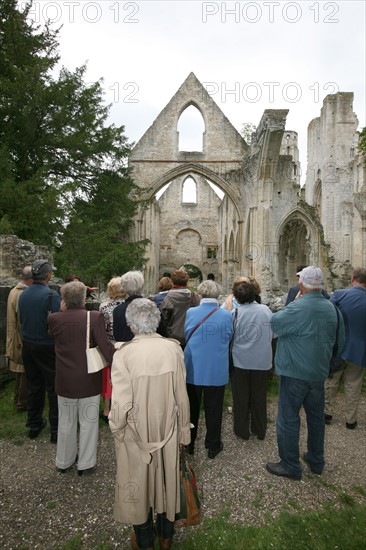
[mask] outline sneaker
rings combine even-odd
[[[272,474],[277,476],[286,477],[290,479],[297,480],[301,480],[302,476],[301,474],[293,474],[287,470],[282,466],[281,462],[277,462],[279,463],[267,463],[266,466],[267,471]]]
[[[46,426],[47,425],[47,421],[44,419],[42,419],[42,423],[40,427],[36,429],[30,429],[28,434],[30,439],[33,439],[37,437]]]

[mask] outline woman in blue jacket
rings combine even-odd
[[[223,405],[225,386],[228,382],[229,358],[229,345],[233,330],[231,312],[220,308],[217,299],[220,293],[220,288],[213,280],[207,280],[199,285],[198,292],[202,298],[199,306],[188,309],[185,322],[185,333],[186,345],[184,354],[187,374],[186,380],[190,406],[190,421],[194,426],[191,430],[191,442],[188,448],[189,452],[193,455],[199,417],[202,394],[203,392],[206,427],[205,446],[208,451],[208,458],[214,458],[224,448],[221,439],[221,429]]]

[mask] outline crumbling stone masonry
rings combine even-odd
[[[285,291],[293,284],[296,264],[317,264],[324,270],[328,290],[348,285],[351,265],[366,265],[366,195],[364,158],[358,152],[357,116],[352,112],[353,94],[340,92],[326,97],[319,117],[310,122],[308,133],[308,162],[305,188],[300,188],[300,168],[296,132],[285,130],[287,110],[265,110],[249,147],[192,72],[130,153],[129,162],[134,171],[135,182],[143,191],[143,198],[147,201],[137,214],[132,239],[150,239],[147,255],[150,259],[145,271],[147,293],[155,292],[158,280],[164,272],[185,264],[195,265],[204,278],[211,272],[226,291],[230,288],[233,278],[241,273],[255,275],[262,287],[264,296],[272,293],[273,287]],[[202,116],[204,128],[201,151],[180,151],[178,125],[182,113],[192,104]],[[183,200],[183,189],[187,178],[194,181],[198,189],[193,203]],[[206,182],[212,183],[226,193],[221,200]],[[158,200],[155,196],[167,183],[172,183]]]

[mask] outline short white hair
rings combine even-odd
[[[144,283],[144,279],[143,275],[141,271],[130,271],[121,276],[121,287],[129,296],[134,295],[138,295],[142,294]]]
[[[221,293],[219,285],[215,282],[211,280],[207,280],[203,282],[198,286],[197,290],[200,295],[205,298],[218,298],[218,297]]]
[[[136,298],[127,307],[125,316],[127,324],[130,328],[133,334],[148,334],[156,332],[157,328],[158,328],[161,316],[159,309],[153,301],[145,298]]]

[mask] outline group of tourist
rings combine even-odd
[[[99,417],[108,423],[115,440],[117,463],[115,519],[134,526],[131,542],[134,549],[153,548],[154,535],[153,518],[156,511],[156,531],[162,549],[171,549],[175,516],[180,508],[179,458],[181,446],[194,455],[202,397],[206,427],[204,442],[208,458],[213,460],[223,449],[221,430],[225,388],[230,379],[233,399],[233,428],[236,436],[246,441],[252,435],[260,440],[265,438],[267,426],[266,392],[268,374],[272,367],[273,338],[277,340],[274,369],[279,378],[279,395],[277,423],[278,462],[267,462],[268,473],[297,480],[302,478],[299,445],[301,407],[305,409],[308,433],[306,453],[302,457],[314,474],[321,474],[324,467],[324,424],[332,422],[331,403],[343,374],[345,382],[346,429],[357,427],[357,412],[366,360],[366,268],[355,268],[352,273],[351,288],[335,291],[330,298],[323,294],[324,277],[320,268],[299,266],[296,285],[285,308],[274,313],[261,302],[259,283],[250,276],[234,279],[232,293],[219,307],[220,286],[213,280],[202,281],[195,293],[188,288],[188,273],[180,268],[160,280],[158,293],[150,299],[143,297],[144,278],[140,271],[131,271],[112,279],[107,286],[108,299],[100,305],[100,310],[87,313],[85,308],[87,288],[76,276],[61,287],[60,295],[48,286],[54,268],[47,260],[38,260],[24,268],[21,282],[9,293],[7,353],[10,368],[16,373],[15,405],[19,411],[27,410],[27,425],[30,439],[36,438],[47,425],[43,415],[46,391],[49,405],[50,442],[57,443],[56,466],[63,474],[76,463],[79,475],[92,472],[96,466]],[[108,365],[101,371],[88,375],[85,349],[87,336],[91,347],[98,346]],[[340,369],[329,377],[329,364],[336,342],[339,350]],[[105,399],[100,412],[100,395]]]

